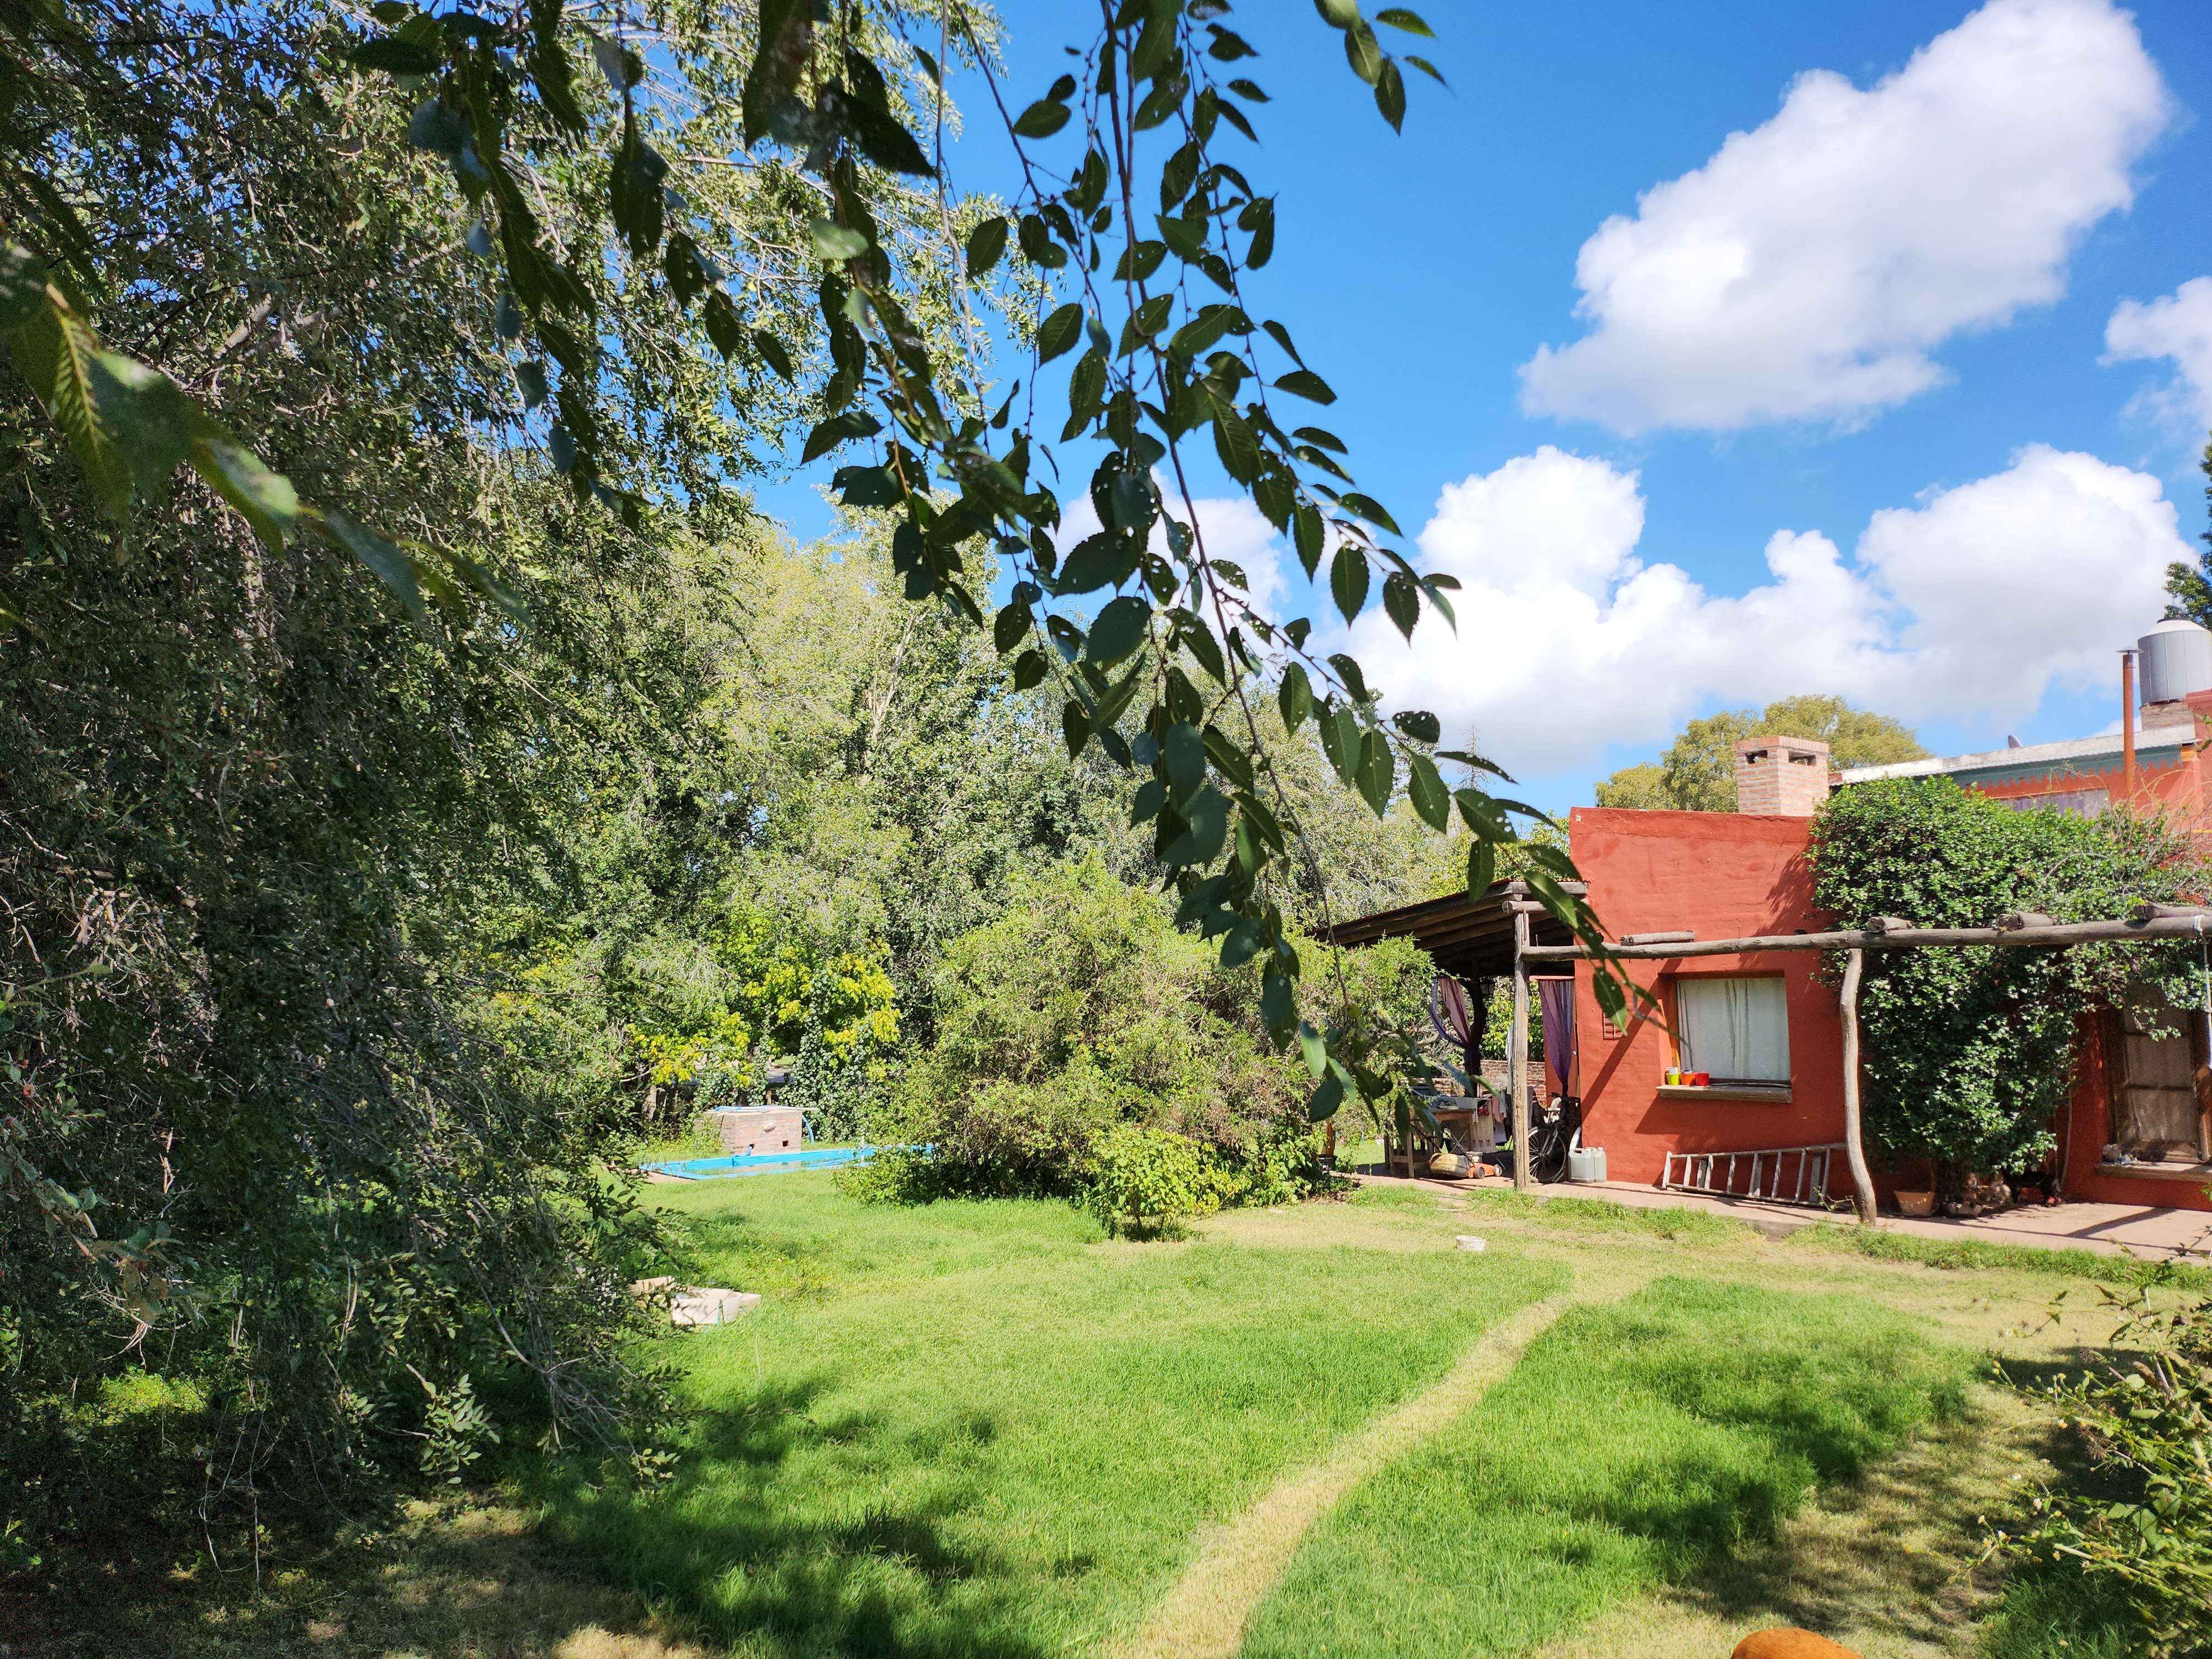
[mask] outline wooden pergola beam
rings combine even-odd
[[[1847,954],[1841,998],[1846,1152],[1861,1224],[1874,1225],[1875,1197],[1862,1143],[1859,1079],[1858,995],[1865,951],[1949,946],[2052,947],[2095,943],[2212,936],[2212,909],[2143,903],[2130,918],[2058,924],[2036,913],[2011,913],[1987,928],[1919,928],[1898,918],[1881,917],[1869,928],[1707,940],[1677,939],[1661,943],[1612,945],[1606,951],[1615,959],[1671,960],[1686,957],[1840,949]],[[1527,1105],[1528,966],[1531,961],[1590,961],[1599,953],[1584,945],[1540,945],[1530,943],[1528,908],[1513,904],[1515,931],[1513,1023],[1509,1035],[1516,1189],[1531,1189]]]
[[[2212,936],[2212,909],[2156,915],[2144,921],[2108,920],[2014,927],[1956,928],[1888,927],[1881,931],[1861,929],[1639,945],[1617,944],[1607,947],[1607,954],[1619,959],[1661,959],[1778,951],[1826,950],[1881,950],[1935,946],[2054,946],[2136,939]],[[1522,954],[1532,960],[1589,960],[1598,953],[1584,945],[1531,945],[1522,946]]]

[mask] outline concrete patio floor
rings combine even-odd
[[[2075,1249],[2142,1260],[2175,1260],[2212,1265],[2212,1211],[2086,1202],[2071,1202],[2051,1207],[2019,1207],[1978,1218],[1880,1217],[1879,1229],[1939,1240],[1977,1239],[1982,1242],[2050,1249]],[[1586,1197],[1635,1207],[1696,1209],[1741,1220],[1771,1237],[1816,1224],[1849,1221],[1850,1211],[1825,1212],[1790,1205],[1660,1189],[1639,1183],[1607,1182],[1593,1183],[1564,1182],[1537,1188],[1537,1198]],[[1371,1167],[1343,1172],[1364,1184],[1418,1188],[1443,1195],[1473,1189],[1513,1190],[1510,1180],[1449,1181],[1387,1175]]]

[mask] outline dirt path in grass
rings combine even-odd
[[[1571,1306],[1618,1300],[1649,1280],[1656,1269],[1624,1270],[1618,1266],[1601,1275],[1579,1276],[1571,1291],[1523,1309],[1475,1340],[1440,1381],[1361,1426],[1319,1462],[1286,1474],[1239,1516],[1201,1537],[1196,1558],[1153,1610],[1138,1636],[1118,1650],[1121,1659],[1231,1659],[1240,1650],[1249,1614],[1279,1579],[1310,1529],[1365,1476],[1470,1412],[1491,1387],[1510,1376],[1529,1346]]]

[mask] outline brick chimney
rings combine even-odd
[[[1814,816],[1829,794],[1830,750],[1824,741],[1772,734],[1739,740],[1734,745],[1738,811],[1744,814],[1802,817]]]

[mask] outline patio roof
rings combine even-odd
[[[1514,967],[1514,916],[1508,902],[1527,897],[1525,883],[1499,880],[1480,896],[1459,894],[1348,920],[1325,932],[1325,937],[1341,946],[1354,947],[1395,937],[1410,938],[1431,956],[1440,971],[1463,980],[1511,975]],[[1530,915],[1532,941],[1542,945],[1571,945],[1572,933],[1547,913]]]

